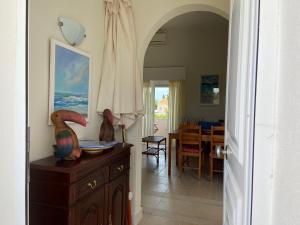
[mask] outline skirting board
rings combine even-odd
[[[133,225],[137,225],[141,222],[143,215],[143,208],[141,207],[140,206],[139,210],[134,213],[132,217],[132,221]]]

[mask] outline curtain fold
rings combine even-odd
[[[144,81],[143,90],[144,113],[143,122],[143,126],[142,135],[143,137],[150,136],[154,135],[154,112],[155,94],[155,90],[154,83],[151,81]]]
[[[101,77],[97,105],[97,112],[101,115],[106,108],[111,109],[118,124],[124,124],[128,129],[137,119],[143,115],[142,88],[142,84],[138,64],[137,57],[136,40],[131,0],[104,0],[105,6],[105,42],[103,56]]]
[[[172,131],[178,130],[179,126],[183,119],[185,115],[185,93],[184,86],[185,88],[184,81],[182,80],[179,80],[175,81],[169,81],[169,99],[168,108],[169,106],[168,124],[169,132],[174,132]]]

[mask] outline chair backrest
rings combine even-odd
[[[179,128],[179,142],[180,146],[185,145],[199,145],[199,149],[201,149],[201,127],[196,124],[181,124]]]
[[[211,151],[214,151],[215,146],[219,145],[223,147],[224,147],[224,126],[212,126],[211,129]]]

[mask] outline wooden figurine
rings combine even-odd
[[[55,154],[54,152],[55,157],[66,160],[74,160],[80,157],[81,153],[77,136],[73,129],[68,126],[65,121],[69,121],[77,123],[83,126],[86,126],[86,121],[84,117],[80,114],[76,112],[68,110],[60,110],[53,112],[51,115],[51,119],[55,127],[55,140],[56,138]]]
[[[100,128],[99,140],[102,141],[108,142],[115,141],[114,131],[113,124],[113,115],[110,109],[105,109],[103,112],[103,121]]]

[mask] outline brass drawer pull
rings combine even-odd
[[[88,186],[92,189],[94,189],[97,185],[96,179],[95,181],[94,179],[92,183],[90,182],[89,181]]]
[[[120,173],[121,172],[124,170],[124,165],[121,165],[117,167],[117,169]]]

